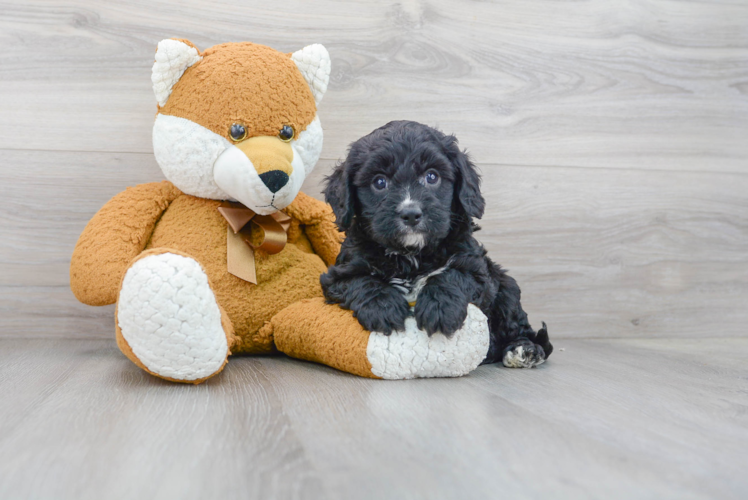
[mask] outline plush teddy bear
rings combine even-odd
[[[486,317],[472,305],[464,327],[451,338],[419,332],[412,320],[404,331],[389,336],[364,330],[348,311],[324,303],[318,277],[334,262],[342,241],[329,206],[298,191],[320,156],[323,134],[316,107],[327,89],[331,66],[327,50],[317,43],[288,55],[254,43],[224,43],[201,52],[187,40],[170,39],[159,42],[151,77],[158,105],[153,131],[154,155],[168,181],[132,186],[114,197],[89,222],[76,245],[71,262],[71,287],[77,299],[92,306],[116,303],[115,326],[118,346],[131,361],[151,374],[171,381],[198,383],[222,371],[230,354],[283,352],[291,356],[321,363],[361,376],[387,378],[466,375],[484,359],[489,345]]]

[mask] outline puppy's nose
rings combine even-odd
[[[279,170],[272,170],[263,173],[259,175],[260,178],[272,193],[275,193],[288,183],[289,177],[286,173]]]
[[[422,213],[421,209],[416,206],[411,205],[404,208],[400,211],[400,216],[404,223],[408,226],[416,226],[420,222],[422,217]]]

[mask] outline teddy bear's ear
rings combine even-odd
[[[295,52],[291,56],[291,58],[297,66],[311,89],[317,104],[320,102],[327,89],[331,70],[331,62],[329,54],[326,48],[320,44],[313,44]]]
[[[152,70],[152,77],[153,89],[159,105],[164,106],[172,91],[172,88],[181,77],[185,70],[202,59],[196,47],[187,41],[172,39],[167,39],[159,42],[155,57],[155,61]]]

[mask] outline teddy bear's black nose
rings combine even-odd
[[[268,188],[272,193],[275,193],[288,183],[289,177],[286,173],[279,170],[270,170],[272,171],[265,172],[259,175],[259,176],[263,182]]]

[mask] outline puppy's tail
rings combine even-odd
[[[542,321],[542,328],[538,330],[538,331],[534,340],[534,343],[541,346],[544,350],[546,359],[550,356],[553,351],[553,346],[550,341],[546,323]]]

